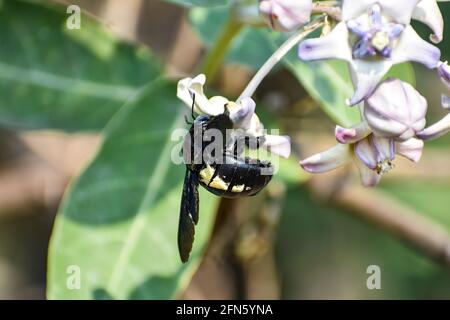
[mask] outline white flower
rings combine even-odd
[[[421,63],[430,68],[437,68],[440,57],[440,50],[422,39],[409,24],[418,0],[343,0],[342,14],[343,20],[326,36],[319,38],[304,40],[299,47],[299,57],[304,60],[341,59],[349,63],[356,90],[353,96],[348,102],[351,106],[357,104],[369,97],[379,82],[392,66],[407,61],[413,61]]]
[[[371,97],[366,100],[364,107],[364,121],[352,128],[336,127],[335,134],[337,140],[340,144],[324,152],[308,158],[300,162],[301,166],[307,171],[313,173],[325,172],[346,164],[353,159],[358,167],[364,187],[377,185],[382,175],[393,169],[393,163],[396,154],[401,155],[415,162],[419,161],[423,147],[423,141],[415,138],[419,131],[424,129],[426,123],[425,116],[427,109],[427,101],[412,86],[397,79],[388,79],[378,86]]]
[[[312,8],[312,0],[261,0],[259,6],[260,13],[271,27],[276,30],[283,31],[291,31],[308,22],[310,19]]]
[[[442,41],[443,37],[443,33],[444,23],[443,18],[438,5],[437,2],[446,2],[450,0],[421,0],[417,5],[413,12],[412,18],[416,20],[420,21],[424,23],[430,27],[434,33],[430,37],[431,40],[436,43]]]
[[[265,134],[264,127],[255,113],[256,103],[249,97],[245,97],[237,102],[230,101],[226,98],[221,96],[215,96],[209,99],[204,95],[203,87],[206,83],[206,79],[205,75],[201,74],[193,78],[186,78],[179,81],[177,89],[177,97],[181,100],[190,108],[194,105],[194,112],[201,115],[203,114],[211,116],[215,116],[224,113],[226,105],[230,113],[230,118],[234,125],[235,129],[241,129],[245,135],[253,137],[259,137],[264,136],[262,147],[273,153],[277,154],[283,157],[289,157],[291,149],[289,137],[285,136],[271,135]],[[195,95],[195,101],[192,100]]]
[[[397,142],[392,139],[379,138],[370,133],[370,135],[351,144],[339,144],[321,153],[312,156],[299,162],[303,169],[311,173],[323,173],[337,168],[354,161],[359,170],[362,184],[367,187],[378,185],[382,175],[390,171],[394,166],[393,162],[396,154],[401,155],[415,162],[419,161],[423,147],[423,141],[418,139],[412,138],[402,142]]]

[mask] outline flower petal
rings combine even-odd
[[[358,17],[362,14],[366,12],[373,4],[377,3],[377,0],[343,0],[342,7],[342,18],[345,22],[346,21],[357,18]]]
[[[406,25],[410,22],[413,11],[417,4],[421,0],[343,0],[342,9],[342,16],[344,21],[357,18],[362,14],[366,12],[370,7],[376,3],[378,3],[381,7],[383,14],[387,14],[395,21]]]
[[[397,22],[407,25],[410,23],[411,17],[415,8],[420,0],[380,0],[377,2],[381,5],[383,13],[387,14],[393,19]]]
[[[241,128],[245,130],[249,129],[251,125],[251,120],[254,115],[256,105],[253,99],[249,97],[245,97],[240,100],[237,104],[238,108],[235,108],[238,110],[230,110],[230,117],[236,127]]]
[[[364,109],[364,116],[374,133],[378,136],[388,138],[393,138],[403,140],[407,140],[414,136],[416,132],[424,129],[426,121],[425,117],[427,109],[427,102],[425,98],[409,84],[394,78],[390,78],[382,83],[366,101]]]
[[[355,158],[355,162],[359,170],[361,181],[364,187],[371,187],[376,186],[379,182],[381,178],[381,174],[380,176],[376,171],[370,169],[366,166],[364,162],[363,162],[357,157],[353,157]]]
[[[259,8],[260,12],[265,18],[271,27],[277,30],[284,31],[290,31],[309,21],[312,9],[312,0],[264,0],[260,2]]]
[[[341,59],[349,61],[352,59],[351,47],[348,42],[348,30],[345,22],[340,22],[330,33],[323,37],[319,38],[307,39],[300,43],[298,51],[298,54],[301,59],[308,61],[326,59]]]
[[[418,162],[419,161],[421,157],[424,144],[423,140],[412,138],[411,139],[401,142],[396,142],[395,145],[396,153],[414,162]]]
[[[446,109],[450,109],[450,97],[445,95],[442,95],[441,98],[441,103],[443,108]]]
[[[285,158],[288,158],[291,152],[291,147],[290,138],[287,136],[269,135],[265,135],[264,138],[264,142],[262,146],[262,147],[270,152],[278,155]]]
[[[177,97],[181,100],[190,108],[192,107],[193,97],[195,96],[194,112],[199,114],[216,115],[223,113],[223,104],[211,103],[205,95],[203,91],[203,87],[206,81],[206,77],[203,73],[193,78],[187,78],[183,79],[178,82],[177,91]],[[220,97],[222,102],[226,100],[224,97]]]
[[[351,128],[344,128],[338,125],[335,129],[335,133],[336,139],[339,143],[343,144],[354,143],[368,136],[371,132],[371,130],[367,123],[367,122],[364,121],[359,124]]]
[[[373,146],[376,151],[377,162],[381,162],[387,160],[394,160],[395,156],[395,147],[394,140],[392,139],[380,138],[373,135],[369,137],[370,142]]]
[[[440,50],[433,45],[423,40],[414,30],[411,26],[407,26],[400,37],[398,44],[395,47],[392,52],[392,56],[391,57],[394,64],[410,61],[414,61],[422,64],[431,69],[436,68],[440,61]]]
[[[442,15],[436,0],[421,0],[417,5],[413,12],[412,18],[421,22],[429,26],[434,33],[435,34],[430,35],[430,39],[435,43],[439,43],[443,38],[443,33],[444,23]]]
[[[352,106],[358,104],[362,101],[370,96],[378,84],[392,66],[392,62],[388,60],[372,61],[367,61],[358,59],[350,62],[351,71],[352,75],[352,79],[356,88],[355,92],[353,96],[347,103]]]
[[[373,170],[376,168],[378,162],[376,150],[368,138],[366,138],[356,143],[354,146],[355,155],[369,168]]]
[[[312,173],[321,173],[330,171],[346,164],[351,161],[351,148],[349,145],[339,144],[321,153],[312,156],[299,162],[300,164],[305,171]]]
[[[437,138],[442,136],[448,132],[450,131],[450,114],[447,114],[446,116],[439,121],[427,128],[416,134],[418,138],[425,140],[429,140]]]
[[[450,67],[447,62],[440,62],[438,65],[438,73],[442,81],[446,86],[450,88]]]

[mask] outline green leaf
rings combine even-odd
[[[178,154],[179,149],[173,149],[181,141],[171,141],[172,130],[184,127],[184,116],[188,110],[175,96],[176,86],[161,79],[142,90],[136,98],[124,106],[105,128],[103,145],[95,158],[86,170],[70,187],[66,193],[56,220],[49,251],[48,284],[48,297],[52,299],[101,299],[105,298],[126,299],[163,299],[174,298],[186,285],[199,262],[199,258],[211,232],[217,199],[200,188],[200,222],[196,229],[196,237],[190,261],[183,266],[178,255],[177,238],[179,207],[185,168],[183,164],[176,165],[171,162],[171,153]],[[73,291],[65,285],[71,278],[67,271],[72,265],[79,266],[81,273],[81,288]]]
[[[67,29],[66,22],[68,16],[65,6],[53,5],[24,1],[2,1],[0,8],[0,28],[3,29],[0,54],[0,126],[18,129],[37,129],[46,128],[70,130],[101,130],[116,111],[143,86],[159,76],[160,68],[149,51],[140,46],[128,44],[118,40],[98,23],[84,13],[81,14],[81,29]]]
[[[384,78],[394,77],[406,82],[407,82],[415,86],[416,82],[415,74],[414,69],[411,63],[401,63],[403,64],[398,64],[393,66],[388,73]]]
[[[224,63],[235,63],[244,65],[252,70],[258,70],[271,55],[273,51],[272,47],[267,37],[268,29],[262,28],[257,28],[249,26],[244,26],[242,30],[236,37],[231,44],[226,55]],[[190,21],[195,30],[207,47],[211,47],[220,34],[221,28],[226,22],[230,15],[230,10],[229,6],[214,8],[193,8],[189,14]]]
[[[347,68],[345,63],[340,61],[328,61],[306,62],[301,61],[296,55],[289,54],[284,60],[286,65],[300,82],[310,95],[317,101],[324,112],[335,122],[343,126],[352,126],[360,121],[360,116],[358,108],[347,106],[345,102],[353,93],[353,88]]]
[[[199,6],[208,7],[225,5],[229,3],[229,0],[166,0],[166,1],[178,4],[185,6]]]

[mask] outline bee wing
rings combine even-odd
[[[191,250],[193,245],[195,232],[195,226],[198,222],[199,214],[198,176],[189,170],[186,170],[181,202],[179,222],[178,233],[178,245],[180,257],[183,263],[188,261]]]

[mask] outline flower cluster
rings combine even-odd
[[[426,121],[427,101],[412,86],[397,79],[390,79],[380,82],[393,65],[407,61],[418,62],[431,69],[436,69],[443,82],[450,85],[450,71],[447,63],[440,62],[440,50],[432,44],[422,39],[410,25],[411,19],[417,19],[431,27],[434,33],[430,38],[434,43],[443,39],[443,19],[435,0],[405,0],[401,1],[379,0],[342,0],[342,19],[330,33],[324,37],[305,40],[299,46],[299,57],[304,60],[341,59],[348,63],[356,91],[348,101],[349,106],[360,105],[362,122],[352,128],[336,127],[335,135],[339,146],[301,161],[301,166],[307,171],[314,173],[328,171],[353,160],[359,169],[363,186],[373,186],[379,183],[382,174],[391,171],[396,153],[417,162],[422,154],[423,141],[440,136],[449,131],[450,120],[446,117],[434,125],[425,129]],[[443,106],[447,105],[448,98],[443,98]]]
[[[450,68],[446,62],[442,62],[440,50],[433,44],[443,40],[444,21],[436,0],[353,0],[331,1],[293,0],[259,0],[259,13],[274,30],[294,32],[293,36],[274,54],[258,72],[236,103],[222,97],[207,98],[202,91],[206,76],[200,75],[193,79],[187,78],[180,81],[178,87],[178,97],[191,107],[195,95],[194,109],[197,113],[215,115],[223,112],[226,104],[230,110],[230,117],[237,128],[243,129],[248,134],[257,137],[263,135],[263,127],[255,113],[255,103],[250,97],[262,79],[287,51],[318,26],[323,26],[324,31],[320,37],[303,40],[297,49],[299,58],[306,61],[337,59],[347,62],[355,90],[346,101],[349,107],[357,106],[361,112],[361,122],[350,128],[336,127],[335,136],[338,143],[335,147],[299,162],[304,170],[313,173],[326,172],[353,161],[358,167],[363,185],[374,186],[380,181],[382,175],[394,167],[395,156],[399,155],[415,162],[419,161],[425,141],[439,137],[450,131],[450,113],[432,126],[426,127],[427,100],[412,86],[398,79],[385,77],[393,65],[408,62],[415,62],[435,71],[444,84],[450,88]],[[291,151],[288,137],[266,135],[264,148],[287,157]],[[427,25],[432,31],[429,42],[421,38],[410,24],[414,19]],[[326,19],[309,22],[314,14],[330,17],[331,23]],[[450,97],[443,95],[442,106],[450,110]]]

